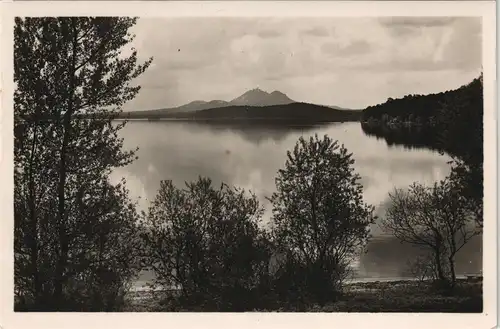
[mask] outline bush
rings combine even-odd
[[[222,184],[219,189],[213,188],[211,180],[200,177],[198,181],[187,183],[185,189],[176,188],[171,181],[163,181],[157,196],[150,208],[142,226],[144,245],[144,263],[156,273],[155,284],[165,288],[174,287],[179,289],[180,295],[177,301],[180,306],[190,310],[219,311],[239,311],[251,309],[259,304],[258,289],[267,276],[269,253],[269,244],[265,234],[258,225],[263,213],[256,196],[245,191]]]

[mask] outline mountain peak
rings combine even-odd
[[[284,95],[287,96],[285,94],[277,90],[274,91],[270,94],[273,95]]]
[[[243,94],[242,95],[242,96],[246,94],[254,94],[269,95],[269,93],[267,93],[267,92],[263,90],[258,87],[251,89],[247,91]]]
[[[234,99],[229,103],[232,105],[261,106],[277,105],[293,103],[294,101],[289,98],[284,94],[278,91],[274,91],[270,93],[264,91],[258,87],[253,89],[249,90],[240,96]]]

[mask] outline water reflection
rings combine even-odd
[[[378,124],[370,124],[362,121],[361,128],[365,134],[385,141],[388,146],[401,146],[407,149],[431,149],[439,152],[438,143],[438,136],[436,130],[420,126],[407,126],[391,127],[387,125]]]
[[[275,190],[274,179],[277,170],[283,166],[287,150],[291,150],[301,135],[326,134],[342,143],[353,155],[357,172],[361,175],[364,188],[365,201],[375,205],[377,214],[383,215],[386,205],[388,193],[396,187],[405,187],[415,181],[430,183],[445,177],[449,173],[448,157],[426,149],[407,150],[402,146],[389,146],[383,141],[367,136],[361,128],[359,123],[349,123],[322,125],[285,126],[267,125],[195,124],[191,123],[159,121],[161,122],[130,122],[122,132],[126,149],[139,146],[138,160],[125,168],[121,168],[112,175],[116,178],[126,177],[132,196],[141,197],[140,208],[146,209],[151,199],[155,196],[161,179],[170,179],[178,186],[195,179],[200,175],[212,178],[215,183],[223,182],[253,190],[266,207],[265,220],[269,220],[270,212],[266,199]],[[374,243],[361,261],[360,269],[371,275],[375,271],[383,272],[403,261],[384,256],[385,249],[380,247],[381,252],[376,251],[380,244]],[[373,233],[378,240],[382,239],[388,243],[399,242],[382,238],[379,228],[374,224]],[[400,256],[405,259],[409,255],[401,251]],[[394,250],[404,250],[393,245]],[[389,272],[394,272],[393,267]]]

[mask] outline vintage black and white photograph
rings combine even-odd
[[[484,215],[484,182],[497,176],[484,176],[484,103],[483,22],[482,16],[387,16],[301,17],[299,12],[296,17],[223,17],[79,16],[16,16],[13,21],[13,253],[14,312],[229,312],[482,313],[484,309],[483,287],[484,253],[483,227],[495,218]]]

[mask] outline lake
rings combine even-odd
[[[121,132],[126,150],[139,147],[138,159],[127,167],[116,170],[113,174],[112,179],[126,178],[132,197],[140,198],[139,205],[145,211],[150,201],[154,198],[161,181],[169,179],[179,186],[200,176],[210,177],[216,184],[223,182],[252,190],[267,208],[263,219],[268,222],[271,211],[266,199],[274,190],[274,178],[278,169],[283,167],[287,150],[291,150],[300,136],[322,135],[326,134],[337,140],[353,153],[356,171],[361,175],[365,201],[375,206],[377,215],[383,216],[388,202],[388,193],[395,188],[404,188],[416,181],[429,184],[445,177],[449,172],[449,157],[427,149],[416,149],[395,145],[388,146],[384,139],[378,139],[364,133],[359,122],[326,124],[315,126],[277,126],[263,123],[249,125],[239,124],[200,124],[191,122],[147,121],[131,121]],[[418,255],[418,250],[408,245],[402,245],[392,237],[385,236],[377,225],[372,226],[373,239],[368,246],[368,252],[360,257],[358,268],[358,276],[368,278],[402,276],[407,268],[406,261]],[[457,274],[476,273],[482,268],[481,255],[481,237],[467,244],[457,257]],[[140,279],[147,280],[147,275]]]

